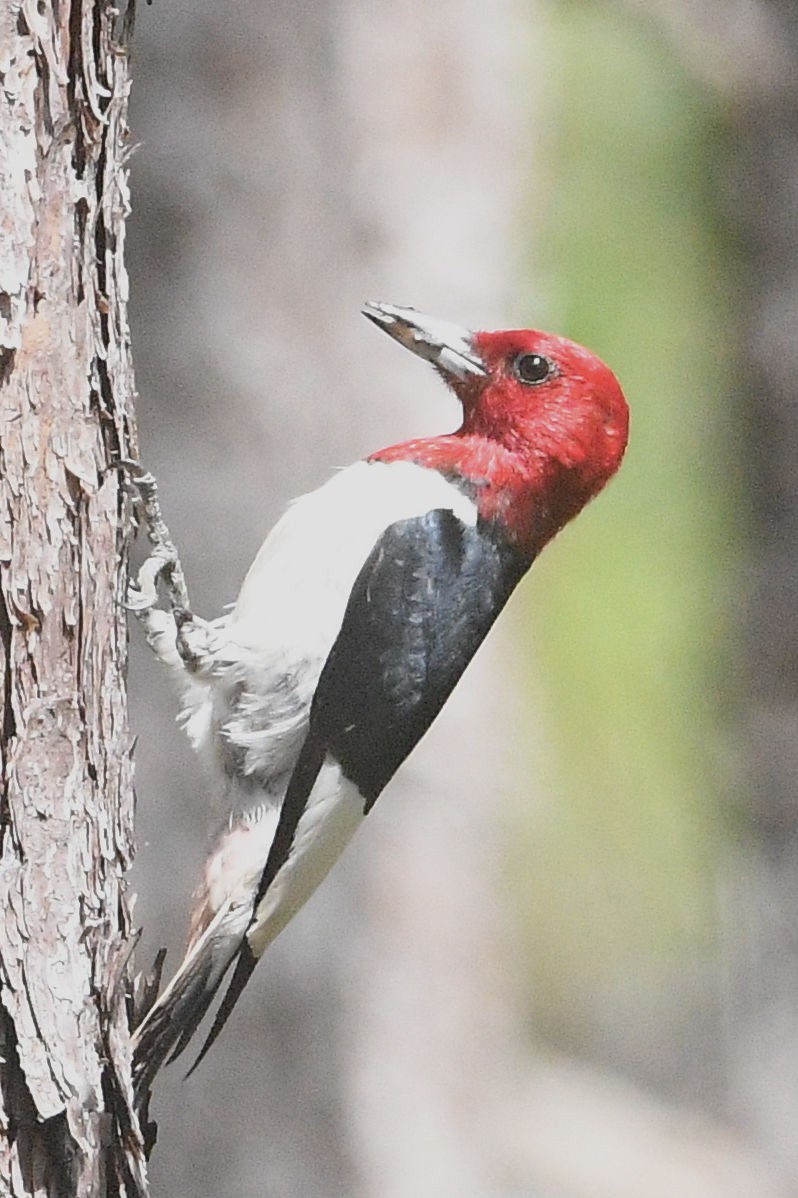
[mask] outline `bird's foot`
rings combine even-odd
[[[127,607],[137,615],[157,606],[159,599],[159,590],[162,585],[171,611],[190,611],[190,606],[185,576],[178,552],[162,514],[156,481],[153,475],[142,467],[140,463],[126,459],[121,459],[113,464],[124,471],[129,489],[133,496],[136,513],[154,550],[140,568],[135,580],[130,584],[127,597]]]
[[[113,465],[124,471],[125,483],[132,497],[139,526],[143,526],[153,550],[128,585],[125,607],[132,611],[143,627],[148,643],[159,658],[169,665],[181,665],[192,672],[198,670],[210,652],[210,626],[191,612],[185,576],[178,552],[162,514],[156,480],[139,462],[121,458]],[[166,607],[159,606],[163,596]]]

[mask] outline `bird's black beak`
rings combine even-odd
[[[454,323],[425,315],[412,308],[369,302],[362,308],[363,314],[404,346],[439,369],[443,375],[462,381],[476,377],[484,377],[487,373],[485,365],[473,348],[472,334]]]

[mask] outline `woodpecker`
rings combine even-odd
[[[319,885],[394,773],[429,728],[519,581],[546,544],[600,491],[620,466],[628,436],[628,410],[621,387],[610,369],[589,351],[560,336],[529,330],[474,333],[408,308],[370,302],[362,311],[370,320],[434,367],[462,404],[462,425],[453,433],[398,443],[338,472],[321,488],[295,501],[264,542],[228,615],[208,623],[191,614],[179,561],[163,524],[151,475],[139,479],[154,553],[142,569],[131,597],[154,651],[174,670],[182,694],[182,720],[194,746],[206,761],[232,814],[207,858],[194,901],[185,958],[134,1034],[134,1066],[139,1085],[148,1084],[161,1064],[182,1054],[227,975],[231,978],[195,1067],[215,1040],[261,955]],[[159,581],[166,584],[172,608],[157,607]]]

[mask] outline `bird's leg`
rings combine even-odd
[[[153,475],[134,463],[126,461],[125,465],[133,482],[138,502],[138,510],[143,517],[147,535],[154,551],[140,569],[134,588],[138,593],[129,604],[133,611],[155,605],[158,600],[158,582],[164,581],[167,596],[172,610],[190,610],[190,605],[185,577],[178,552],[162,514],[156,481]]]
[[[148,643],[160,660],[172,667],[178,666],[196,672],[210,652],[208,623],[191,612],[185,576],[178,552],[162,514],[156,479],[137,462],[125,460],[117,464],[126,471],[132,485],[137,510],[153,550],[139,570],[135,580],[129,583],[126,602],[143,627]],[[169,610],[158,607],[162,587]]]

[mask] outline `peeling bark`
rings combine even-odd
[[[123,252],[128,196],[125,164],[132,4],[121,12],[103,0],[54,0],[53,4],[0,0],[0,469],[0,964],[0,1194],[16,1196],[139,1195],[146,1193],[141,1138],[132,1110],[126,995],[132,935],[123,884],[132,849],[131,747],[123,682],[127,650],[122,591],[129,526],[119,482],[108,461],[135,453],[132,371]]]

